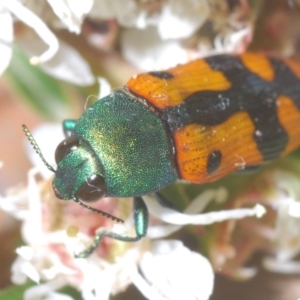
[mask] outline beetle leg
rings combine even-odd
[[[159,204],[163,207],[172,209],[178,212],[182,212],[173,202],[164,196],[159,192],[154,192],[156,193],[153,193],[155,197]]]
[[[81,253],[75,254],[75,258],[84,258],[89,256],[99,245],[103,236],[110,237],[117,240],[128,242],[134,242],[139,240],[146,235],[148,226],[148,219],[149,217],[147,208],[142,197],[134,197],[134,208],[133,215],[135,227],[136,235],[135,237],[131,237],[126,235],[118,234],[114,232],[104,229],[100,229],[95,236],[92,245]]]
[[[71,134],[77,122],[77,120],[69,119],[67,119],[63,121],[63,130],[66,137],[69,137]]]

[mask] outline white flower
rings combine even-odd
[[[15,41],[19,43],[27,54],[31,56],[30,61],[33,64],[40,64],[42,69],[56,77],[79,85],[90,85],[94,83],[95,79],[91,71],[89,66],[77,51],[59,40],[49,28],[41,16],[34,13],[34,9],[38,11],[42,6],[41,3],[31,3],[31,9],[30,9],[17,0],[0,0],[0,33],[0,52],[1,56],[0,75],[4,72],[10,61],[12,53],[12,43],[14,38],[13,33],[13,24],[14,18],[22,22],[27,26],[34,30],[37,35],[33,35],[31,31],[25,31],[21,34],[15,37]],[[83,2],[87,7],[79,14],[78,10],[74,11],[76,7],[63,5],[63,1],[51,1],[52,6],[55,11],[65,22],[69,24],[69,29],[79,31],[73,27],[81,25],[79,18],[82,22],[83,17],[88,9],[88,1]],[[77,5],[77,9],[81,7]],[[41,51],[43,53],[38,56]]]
[[[182,226],[191,224],[196,225],[209,225],[218,222],[222,222],[228,220],[242,219],[246,217],[252,217],[261,218],[267,212],[263,206],[258,204],[251,208],[244,208],[201,213],[205,209],[208,204],[214,200],[217,202],[226,200],[227,196],[227,191],[222,186],[218,189],[212,190],[207,190],[195,198],[185,210],[183,213],[175,211],[175,210],[161,206],[159,203],[148,196],[144,196],[144,198],[150,213],[157,218],[167,223],[168,224],[153,226],[149,228],[148,235],[153,238],[157,238],[162,236],[166,236],[182,228]]]
[[[157,1],[149,1],[149,3],[144,3],[134,0],[110,0],[109,2],[104,0],[99,0],[94,2],[94,5],[89,14],[92,18],[113,19],[117,19],[120,25],[127,27],[133,27],[143,29],[150,25],[154,25],[158,27],[158,32],[162,39],[179,38],[187,37],[194,33],[208,17],[209,11],[208,0],[185,0],[187,1],[175,0],[163,1],[160,3]]]
[[[263,204],[266,211],[265,217],[259,219],[249,218],[235,222],[219,224],[215,224],[213,230],[214,234],[210,240],[211,244],[209,251],[210,260],[215,269],[226,275],[236,279],[244,280],[249,279],[256,274],[257,268],[243,266],[252,256],[257,251],[265,251],[268,255],[263,258],[263,265],[268,271],[286,274],[300,273],[300,264],[295,258],[300,254],[300,241],[299,237],[300,223],[299,213],[300,203],[300,165],[299,160],[291,157],[264,167],[258,174],[254,176],[247,182],[247,186],[238,193],[228,204],[231,207],[247,207],[256,203]],[[239,241],[243,236],[243,242]]]
[[[179,300],[183,299],[190,300],[203,300],[208,299],[212,293],[214,280],[214,273],[210,263],[206,258],[195,252],[190,251],[189,249],[183,246],[182,242],[169,240],[170,241],[158,241],[151,244],[151,249],[144,254],[140,264],[141,270],[147,281],[151,283],[152,287],[165,299]]]
[[[31,58],[31,63],[38,64],[48,73],[58,78],[80,85],[89,85],[94,83],[94,77],[88,65],[76,50],[58,40],[50,28],[66,28],[71,32],[80,33],[83,22],[86,16],[97,24],[97,20],[110,22],[115,19],[124,30],[120,30],[120,43],[123,56],[131,63],[140,69],[147,70],[163,69],[213,53],[236,52],[242,51],[250,41],[252,30],[250,12],[247,16],[245,11],[252,11],[247,5],[239,5],[235,13],[218,11],[219,6],[214,4],[214,0],[170,0],[166,1],[102,0],[96,1],[46,0],[55,14],[48,14],[42,2],[29,1],[24,4],[17,0],[0,0],[0,21],[4,24],[0,30],[0,41],[4,59],[0,68],[0,74],[5,70],[11,57],[11,46],[13,38],[13,17],[30,27],[36,32],[37,36],[23,29],[14,39]],[[208,38],[198,33],[199,29],[208,21],[213,22],[215,35],[209,44]],[[88,35],[87,40],[98,40],[95,33]],[[105,43],[114,43],[108,38]],[[110,50],[110,45],[105,46]]]
[[[266,199],[273,208],[277,211],[277,215],[275,225],[272,229],[272,235],[269,236],[273,246],[274,256],[270,256],[264,259],[263,262],[264,267],[269,270],[275,272],[289,274],[300,274],[300,263],[295,258],[300,252],[300,241],[299,237],[300,223],[300,196],[299,175],[291,170],[290,172],[278,169],[277,171],[269,172],[264,175],[267,176],[269,182],[271,182],[273,187],[272,194],[268,197]],[[300,167],[299,163],[295,161],[294,166]]]
[[[160,16],[160,19],[157,26],[159,34],[162,40],[169,39],[187,38],[196,32],[207,19],[210,11],[208,1],[204,0],[188,0],[184,1],[178,0],[170,0],[167,4],[163,6]]]
[[[63,24],[67,27],[69,31],[78,34],[81,32],[81,26],[83,22],[84,18],[90,11],[95,0],[76,1],[68,0],[47,0],[51,6],[54,12],[58,17]]]
[[[123,56],[130,62],[141,70],[158,70],[170,68],[177,64],[182,64],[196,57],[193,53],[188,51],[183,48],[179,40],[173,39],[162,41],[158,33],[157,28],[153,26],[150,26],[144,29],[124,29],[120,38]]]
[[[225,53],[238,53],[244,51],[251,40],[252,34],[252,24],[250,14],[251,10],[247,3],[238,5],[235,13],[230,13],[225,2],[220,5],[219,1],[211,0],[190,0],[186,1],[176,0],[165,1],[160,3],[156,8],[150,8],[145,5],[139,5],[133,0],[128,0],[133,9],[127,10],[121,10],[122,5],[117,5],[118,0],[114,0],[115,5],[110,6],[102,10],[103,15],[107,14],[116,18],[126,29],[121,32],[121,48],[123,56],[131,63],[140,69],[148,71],[165,69],[201,57],[214,54]],[[200,29],[206,22],[210,22],[215,35],[209,37],[204,34],[198,33]],[[225,9],[226,13],[221,9],[222,5]]]
[[[181,39],[189,37],[196,32],[207,19],[209,15],[209,5],[207,0],[190,0],[186,1],[176,0],[165,1],[160,9],[153,12],[142,7],[138,7],[135,3],[135,10],[130,11],[131,15],[125,19],[132,22],[122,22],[121,24],[128,29],[122,32],[121,39],[122,55],[130,62],[134,65],[143,70],[156,70],[169,68],[179,63],[183,63],[200,56],[195,53],[187,50],[182,46]],[[131,1],[133,6],[135,1]],[[119,13],[124,17],[124,13]],[[122,18],[117,16],[118,20]]]

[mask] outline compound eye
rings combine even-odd
[[[79,142],[78,138],[74,136],[70,136],[63,140],[57,147],[55,153],[55,160],[57,164],[67,155],[72,151],[76,150],[79,146]]]
[[[105,182],[103,177],[98,175],[93,175],[85,181],[78,190],[76,194],[77,197],[84,202],[93,202],[98,200],[104,196],[105,196],[106,192],[106,187]]]

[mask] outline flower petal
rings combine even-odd
[[[15,191],[14,189],[10,189],[9,191],[9,195],[5,196],[7,197],[0,198],[0,208],[4,211],[10,214],[16,218],[16,219],[23,220],[25,219],[28,213],[28,211],[26,208],[28,204],[28,196],[27,191],[21,190],[23,191]]]
[[[170,208],[163,207],[156,201],[150,200],[150,197],[143,197],[146,203],[150,213],[159,219],[170,224],[183,225],[193,224],[194,225],[208,225],[216,222],[220,222],[231,219],[239,219],[252,216],[253,217],[261,217],[266,212],[265,208],[261,205],[257,204],[252,208],[243,208],[210,212],[199,214],[192,214],[189,207],[185,210],[190,213],[181,213],[174,210]],[[208,202],[209,199],[214,199],[217,195],[217,190],[206,190],[201,196],[204,202]],[[189,205],[193,207],[195,213],[199,213],[199,211],[193,202]],[[199,204],[201,209],[203,209],[201,202],[197,196],[197,201]]]
[[[40,38],[42,40],[49,46],[47,50],[43,52],[39,57],[35,56],[30,59],[31,63],[36,65],[37,64],[43,63],[47,61],[53,57],[56,53],[59,48],[59,44],[56,37],[46,24],[39,16],[35,14],[25,6],[21,2],[13,0],[1,0],[1,4],[21,21],[34,30]]]
[[[269,271],[284,274],[300,274],[300,263],[296,261],[281,261],[271,257],[266,257],[268,258],[264,258],[263,263],[264,268],[268,270]]]
[[[13,21],[12,16],[9,11],[3,8],[0,3],[0,58],[1,56],[0,63],[0,76],[8,66],[9,65],[12,54],[13,29]]]
[[[127,27],[131,27],[135,25],[138,19],[141,12],[138,7],[137,1],[133,0],[108,0],[110,1],[104,0],[98,0],[93,2],[94,4],[89,14],[90,17],[95,18],[107,20],[112,19],[116,19],[120,25]]]
[[[109,95],[112,91],[111,87],[109,83],[106,79],[102,77],[98,77],[99,91],[98,99],[104,98],[105,97]]]
[[[109,299],[109,295],[110,295],[117,278],[118,265],[112,265],[107,262],[99,260],[95,257],[89,257],[91,258],[77,261],[84,275],[84,279],[80,287],[84,299],[94,300],[99,299]],[[101,282],[101,285],[98,284]]]
[[[146,299],[165,300],[167,299],[159,293],[161,292],[159,291],[154,288],[153,287],[151,283],[149,284],[145,278],[139,273],[137,268],[132,268],[130,273],[130,277],[132,281],[133,284],[137,287],[140,292]]]
[[[74,298],[68,295],[55,292],[50,292],[52,293],[48,294],[46,298],[43,299],[45,300],[74,300]]]
[[[19,285],[25,284],[28,278],[26,274],[23,273],[21,269],[23,264],[25,260],[21,257],[17,257],[15,261],[13,263],[11,269],[11,279],[12,283]]]
[[[178,299],[193,300],[198,299],[204,300],[209,299],[210,295],[212,294],[214,281],[214,273],[211,265],[207,259],[199,254],[191,251],[183,245],[181,241],[172,240],[170,241],[158,241],[153,243],[151,251],[145,253],[141,261],[140,266],[141,270],[147,281],[151,283],[152,287],[160,291],[160,294],[168,299]]]
[[[81,32],[81,27],[83,20],[85,16],[91,9],[94,1],[92,0],[79,1],[67,0],[48,0],[48,2],[52,8],[54,12],[67,27],[69,31],[78,34]]]
[[[132,64],[142,70],[157,70],[166,69],[181,63],[186,63],[190,57],[188,55],[187,51],[181,47],[180,42],[175,40],[162,41],[157,32],[157,28],[150,26],[143,30],[135,29],[124,29],[121,36],[121,47],[123,56]]]
[[[40,65],[43,70],[49,74],[59,79],[64,80],[71,83],[83,86],[91,85],[95,82],[95,78],[91,70],[89,65],[83,58],[78,51],[68,45],[62,41],[59,42],[60,46],[56,54],[52,58],[52,59]],[[33,35],[25,34],[19,37],[17,41],[21,46],[25,53],[29,56],[31,56],[35,53],[44,51],[45,44],[39,39]]]
[[[186,38],[193,34],[205,21],[208,17],[209,13],[209,8],[208,4],[206,0],[170,0],[163,8],[158,26],[159,35],[163,40],[166,39]]]
[[[24,274],[33,281],[37,283],[39,283],[40,279],[40,276],[38,272],[34,266],[28,261],[23,261],[23,262],[20,266],[20,272]]]

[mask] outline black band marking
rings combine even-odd
[[[149,74],[160,79],[164,79],[166,80],[175,78],[174,77],[174,75],[165,71],[155,71],[147,73]]]
[[[222,155],[221,151],[217,150],[211,152],[208,157],[207,164],[207,173],[211,174],[212,173],[216,171],[219,167],[221,162],[222,156]]]
[[[273,58],[269,58],[270,61],[275,71],[276,76],[274,80],[276,86],[280,87],[281,93],[281,94],[285,95],[293,100],[294,103],[300,111],[300,80],[294,74],[290,69],[289,67],[279,60]]]
[[[280,95],[285,95],[292,99],[300,111],[300,81],[286,65],[279,60],[272,58],[270,61],[275,71],[275,79],[271,82],[265,80],[260,77],[246,68],[238,56],[223,55],[219,55],[205,59],[212,69],[222,72],[227,79],[232,83],[232,87],[225,91],[203,91],[197,92],[187,97],[183,103],[177,106],[169,107],[162,111],[163,117],[168,123],[172,131],[179,129],[189,124],[196,123],[206,125],[218,125],[224,122],[235,113],[242,111],[246,111],[252,120],[255,127],[255,131],[253,137],[257,145],[265,160],[270,160],[278,157],[285,148],[288,142],[288,134],[280,123],[277,113],[277,106],[276,101]]]

